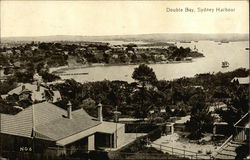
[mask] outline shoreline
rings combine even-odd
[[[53,67],[49,68],[49,73],[53,73],[55,74],[60,73],[64,73],[64,71],[72,70],[77,69],[85,68],[98,67],[103,66],[103,67],[120,66],[124,66],[135,65],[144,64],[142,63],[120,63],[114,64],[98,63],[94,63],[90,64],[82,64],[75,66],[68,66],[70,65],[65,66]],[[171,64],[188,63],[192,63],[195,61],[191,60],[193,61],[185,60],[181,60],[183,61],[165,61],[150,63],[143,63],[146,64],[150,64],[148,65],[155,64]],[[195,57],[192,59],[195,59],[204,58],[205,56],[201,57]]]

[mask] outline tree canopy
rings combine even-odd
[[[147,83],[150,83],[151,84],[157,81],[157,79],[155,73],[152,68],[149,67],[145,64],[140,64],[139,67],[135,68],[133,74],[132,73],[132,78],[140,82],[144,85]]]

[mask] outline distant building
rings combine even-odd
[[[110,148],[116,148],[122,146],[124,143],[125,128],[123,124],[103,121],[102,114],[102,106],[98,104],[98,118],[91,117],[82,109],[72,111],[72,107],[69,103],[67,110],[65,110],[47,102],[43,102],[31,106],[14,115],[0,114],[0,136],[2,145],[2,149],[14,151],[29,151],[41,153],[45,156],[51,156],[49,157],[64,155],[70,155],[79,151],[84,151],[86,152],[92,150]]]
[[[11,57],[13,54],[12,50],[6,50],[5,52],[1,52],[0,54],[6,57]]]
[[[249,143],[249,131],[250,125],[249,112],[248,112],[237,122],[234,125],[233,134],[219,147],[214,155],[214,158],[217,159],[238,159],[236,158],[237,153],[236,152],[237,148],[243,145],[248,145]],[[248,159],[250,158],[245,158]],[[225,131],[227,131],[226,129]]]
[[[250,77],[250,76],[246,77],[234,77],[231,81],[231,83],[237,83],[241,85],[249,85]]]
[[[176,121],[174,123],[174,130],[177,131],[184,131],[186,127],[186,123],[189,121],[190,121],[191,116],[189,115],[182,117],[178,117]]]
[[[39,84],[23,83],[25,84],[21,84],[16,88],[10,91],[9,91],[7,95],[13,95],[15,94],[19,96],[19,99],[20,101],[23,100],[30,98],[33,102],[37,101],[38,102],[43,101],[47,101],[55,103],[56,102],[61,100],[61,96],[59,91],[50,90],[49,88],[45,88],[45,87]],[[6,97],[6,95],[2,95],[2,97]]]

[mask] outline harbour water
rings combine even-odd
[[[249,42],[247,41],[232,42],[219,44],[218,42],[210,41],[198,41],[200,42],[182,43],[178,42],[176,45],[178,46],[189,47],[194,50],[195,45],[199,52],[203,53],[205,57],[201,58],[193,59],[192,63],[161,64],[149,64],[150,67],[152,67],[157,76],[158,80],[172,80],[177,78],[186,77],[191,77],[197,74],[202,73],[224,72],[231,71],[241,67],[249,69],[249,51],[245,49],[249,47]],[[72,78],[79,82],[87,82],[107,80],[119,80],[131,82],[135,81],[131,77],[135,67],[139,65],[118,65],[116,66],[99,66],[66,70],[65,73],[89,73],[84,75],[62,76],[62,79],[68,79]],[[222,61],[227,61],[230,65],[226,68],[221,68]]]

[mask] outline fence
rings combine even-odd
[[[187,158],[197,160],[206,159],[206,160],[210,159],[208,160],[213,160],[213,159],[212,155],[206,154],[202,154],[195,152],[187,150],[174,147],[172,147],[160,144],[152,143],[151,142],[151,146],[153,146],[157,148],[161,151],[169,153],[170,155],[174,155],[182,158]]]
[[[142,153],[138,152],[136,153],[120,152],[119,153],[115,152],[116,153],[109,153],[110,160],[187,160],[190,158],[181,158],[177,156],[173,156],[169,154],[159,153]]]
[[[157,128],[158,126],[147,123],[128,123],[126,124],[125,125],[125,132],[128,133],[148,133],[153,130]]]
[[[235,131],[236,129],[233,140],[241,142],[243,142],[249,139],[249,128],[240,127],[236,126],[238,127],[235,127]]]

